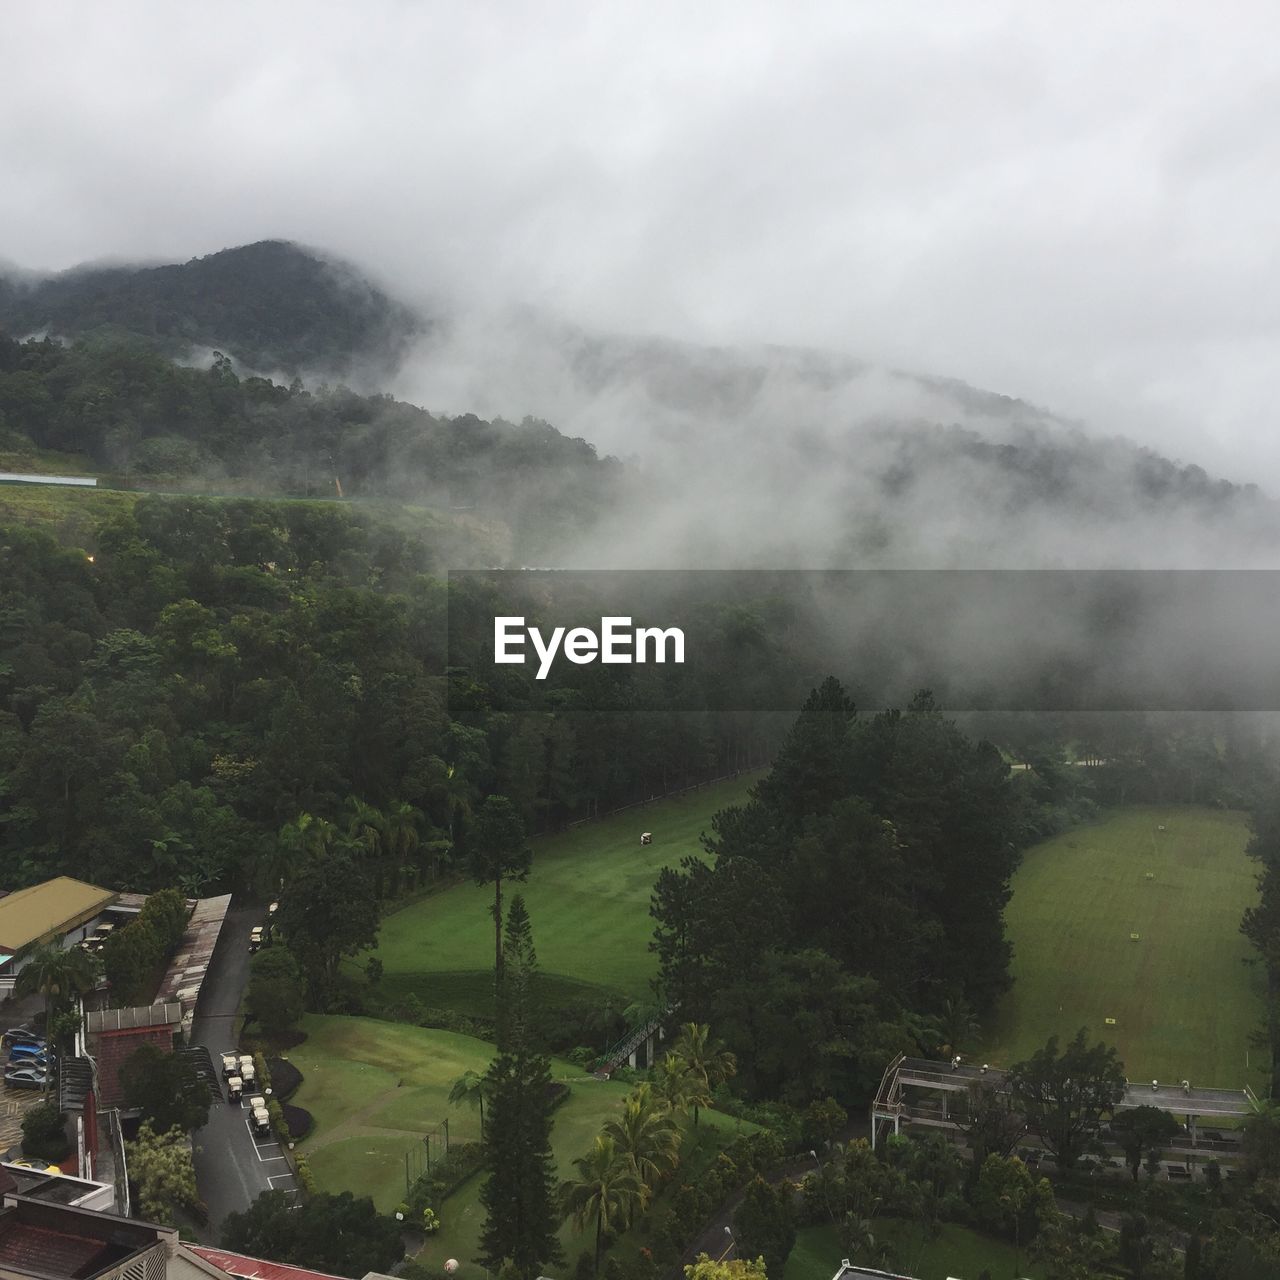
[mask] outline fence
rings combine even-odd
[[[430,1176],[433,1169],[449,1151],[449,1121],[447,1117],[424,1134],[421,1142],[407,1149],[404,1154],[405,1166],[405,1187],[407,1196],[414,1182],[423,1175]]]

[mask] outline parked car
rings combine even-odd
[[[17,1088],[36,1089],[44,1089],[51,1081],[50,1073],[43,1068],[35,1066],[11,1066],[4,1069],[4,1081],[6,1086]]]
[[[38,1056],[50,1052],[47,1043],[43,1041],[30,1041],[22,1040],[11,1043],[8,1047],[8,1055],[10,1062],[17,1058]]]
[[[8,1065],[34,1065],[46,1068],[51,1064],[56,1062],[56,1055],[43,1048],[37,1049],[19,1045],[10,1052],[8,1059]]]
[[[247,1063],[242,1063],[240,1073],[243,1082],[246,1087],[256,1087],[256,1068],[251,1060]]]
[[[271,1124],[269,1114],[265,1107],[255,1107],[252,1111],[252,1124],[255,1134],[261,1137],[268,1136],[271,1131]]]
[[[239,1074],[240,1061],[237,1055],[233,1053],[223,1053],[221,1056],[222,1070],[224,1078],[230,1078],[231,1076]]]
[[[243,1090],[243,1082],[239,1074],[228,1076],[227,1081],[228,1102],[237,1103],[241,1101]]]
[[[3,1034],[2,1041],[3,1047],[7,1049],[13,1041],[21,1041],[41,1043],[45,1043],[46,1037],[35,1028],[28,1025],[23,1025],[7,1029]]]
[[[246,1097],[245,1101],[250,1110],[262,1109],[266,1110],[266,1100],[264,1096],[258,1093],[253,1093]]]

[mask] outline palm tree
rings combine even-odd
[[[944,1050],[950,1056],[958,1053],[980,1033],[981,1027],[971,1007],[961,993],[953,993],[944,1002],[938,1020]]]
[[[387,808],[384,818],[384,833],[387,849],[392,861],[393,892],[399,889],[399,870],[410,861],[420,846],[420,826],[424,816],[421,811],[407,802],[393,801]]]
[[[736,1056],[711,1039],[709,1025],[692,1023],[684,1024],[673,1050],[674,1055],[683,1070],[693,1083],[702,1087],[692,1099],[695,1128],[697,1126],[700,1106],[709,1104],[711,1091],[719,1084],[736,1074],[737,1068]]]
[[[378,898],[382,899],[384,884],[384,863],[387,846],[387,824],[384,815],[375,807],[354,796],[347,798],[347,833],[352,845],[363,853],[368,862],[373,865],[375,877],[375,891]]]
[[[281,891],[287,879],[304,863],[330,855],[341,842],[341,835],[334,823],[302,811],[296,819],[282,826],[277,839],[270,846],[259,862],[264,883],[262,887],[273,897]]]
[[[648,1199],[658,1181],[678,1165],[681,1133],[671,1112],[660,1108],[649,1084],[644,1082],[626,1099],[621,1114],[607,1121],[603,1127],[602,1134],[612,1139],[619,1155],[627,1164],[645,1190],[644,1199]]]
[[[616,1147],[612,1137],[602,1134],[597,1136],[589,1152],[573,1162],[579,1176],[562,1183],[560,1194],[565,1214],[572,1217],[578,1230],[582,1232],[594,1217],[595,1225],[594,1275],[598,1277],[602,1235],[616,1224],[625,1223],[639,1204],[643,1203],[644,1188]]]
[[[485,1078],[474,1070],[468,1070],[454,1082],[448,1097],[448,1103],[455,1105],[466,1103],[473,1107],[478,1107],[479,1111],[481,1141],[484,1141],[484,1093],[486,1086]]]
[[[18,952],[18,958],[26,957],[25,963],[17,975],[14,994],[19,997],[38,992],[44,996],[46,1015],[46,1028],[52,1041],[55,1030],[55,1020],[62,1007],[71,1008],[73,997],[93,991],[97,978],[97,965],[89,953],[77,946],[66,949],[55,943],[33,945]]]
[[[670,1112],[682,1115],[687,1114],[694,1104],[695,1098],[701,1104],[710,1103],[710,1095],[701,1082],[692,1080],[681,1062],[674,1053],[669,1052],[655,1065],[653,1082],[655,1095]]]

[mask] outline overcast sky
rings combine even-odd
[[[821,345],[1017,395],[1280,491],[1280,434],[1273,429],[1280,315],[1280,7],[1262,3],[781,3],[390,3],[42,3],[5,7],[0,79],[0,259],[50,269],[102,257],[180,259],[268,236],[328,246],[416,296],[442,289],[492,301],[527,300],[588,324],[716,342],[759,341]]]

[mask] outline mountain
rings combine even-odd
[[[178,359],[212,348],[225,352],[250,369],[290,376],[312,372],[342,376],[358,369],[385,376],[402,360],[408,339],[424,331],[424,320],[392,299],[347,264],[315,254],[287,241],[268,240],[173,264],[153,266],[82,266],[44,278],[14,271],[0,274],[0,327],[17,336],[38,331],[71,338],[103,330],[123,330],[147,339]]]
[[[185,381],[149,365],[140,374],[127,353],[93,349],[61,361],[48,349],[10,352],[0,378],[0,431],[50,449],[75,449],[110,471],[169,480],[191,474],[210,484],[311,491],[320,475],[349,495],[392,496],[483,508],[489,520],[509,516],[520,557],[518,529],[538,526],[544,562],[590,566],[813,567],[1270,567],[1280,562],[1280,505],[1251,485],[1234,485],[1121,438],[1100,438],[1040,407],[949,379],[883,368],[842,354],[780,347],[722,347],[595,332],[526,307],[496,313],[466,306],[421,317],[345,265],[285,242],[266,241],[166,267],[87,268],[44,279],[0,278],[0,329],[78,334],[131,331],[169,355],[208,367],[211,347],[287,383],[299,371],[314,391],[286,397],[252,377],[237,389],[223,371]],[[335,376],[375,396],[327,395],[319,381]]]

